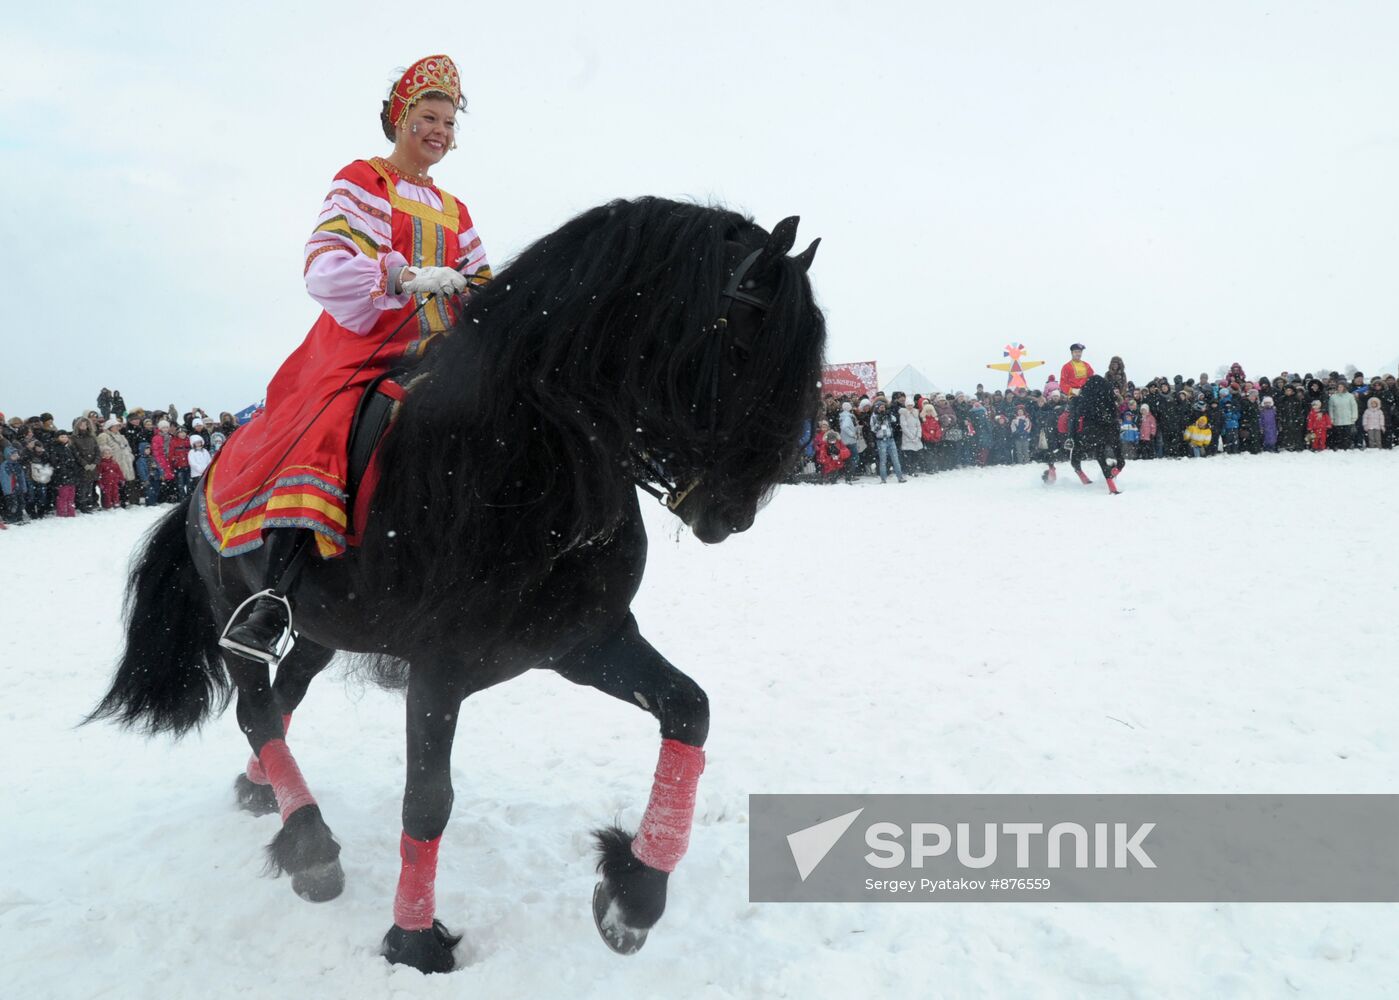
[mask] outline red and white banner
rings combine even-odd
[[[846,394],[873,396],[878,388],[876,361],[826,365],[822,377],[822,396]]]

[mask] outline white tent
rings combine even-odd
[[[906,365],[881,385],[881,389],[887,394],[891,395],[896,391],[902,391],[911,397],[915,394],[929,395],[940,392],[933,382],[911,365]]]

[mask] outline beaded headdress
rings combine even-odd
[[[439,54],[425,57],[410,66],[395,84],[390,95],[389,117],[395,127],[401,126],[409,110],[416,101],[430,93],[445,95],[459,110],[463,105],[459,73],[453,61],[446,55]]]

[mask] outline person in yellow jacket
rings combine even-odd
[[[1211,442],[1213,434],[1209,426],[1207,415],[1200,415],[1193,424],[1189,425],[1185,430],[1183,436],[1189,448],[1191,457],[1201,457]]]

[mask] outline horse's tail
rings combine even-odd
[[[185,501],[160,519],[150,532],[129,576],[124,611],[126,646],[110,689],[85,721],[113,719],[125,726],[141,728],[150,734],[168,732],[180,736],[201,723],[216,708],[225,708],[231,693],[231,682],[223,666],[218,645],[219,633],[204,583],[199,579],[184,533],[189,501]]]

